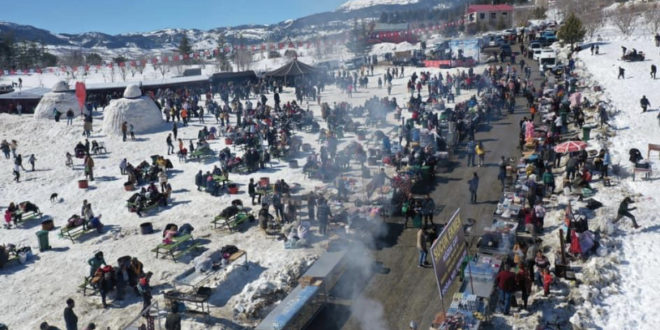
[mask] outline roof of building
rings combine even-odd
[[[470,5],[467,10],[467,13],[482,12],[487,12],[508,11],[513,11],[514,7],[510,5],[506,4],[499,4],[497,5]]]
[[[14,100],[21,99],[39,99],[45,94],[51,91],[51,88],[37,87],[36,88],[24,89],[20,91],[16,91],[0,95],[0,99]]]
[[[395,31],[403,31],[408,30],[409,26],[408,23],[399,23],[395,24],[381,23],[375,23],[374,27],[372,32],[376,32]]]

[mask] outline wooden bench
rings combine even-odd
[[[80,226],[71,227],[67,227],[65,226],[60,229],[60,237],[71,239],[72,243],[75,243],[75,239],[76,239],[85,234],[97,229],[93,228],[89,228],[88,226],[85,230],[83,225],[78,225]]]
[[[656,151],[660,152],[660,144],[650,144],[650,143],[648,144],[647,159],[650,159],[650,155],[651,151]]]
[[[221,228],[225,227],[231,232],[237,230],[238,226],[247,220],[248,220],[251,214],[246,212],[240,212],[230,217],[228,219],[220,215],[216,216],[213,221],[211,221],[216,229],[221,225]]]
[[[649,166],[649,168],[639,168],[635,167],[633,170],[633,180],[634,182],[637,174],[638,173],[643,174],[643,177],[648,178],[652,175],[652,170]]]
[[[213,180],[220,184],[226,185],[226,184],[230,183],[230,181],[227,176],[221,175],[213,175]]]
[[[86,296],[87,291],[90,290],[91,292],[90,296],[91,295],[98,293],[98,288],[92,285],[91,281],[91,277],[84,277],[83,283],[78,286],[78,287],[82,292],[84,297],[85,296]]]
[[[190,251],[198,248],[200,244],[196,242],[191,234],[187,234],[173,238],[173,242],[169,244],[161,243],[154,249],[151,251],[156,253],[156,258],[158,258],[159,253],[170,255],[176,263],[176,259]],[[182,244],[189,241],[190,241],[191,245],[183,249],[178,249]]]
[[[21,217],[20,220],[21,221],[26,221],[40,218],[44,215],[40,212],[30,211],[26,212],[21,212],[16,214]]]

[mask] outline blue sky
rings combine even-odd
[[[217,27],[245,24],[264,24],[275,23],[291,18],[295,18],[323,11],[333,10],[347,0],[157,0],[85,0],[10,0],[1,2],[0,21],[31,25],[59,33],[101,32],[111,34],[134,32],[145,32],[165,28],[196,28],[204,30]]]

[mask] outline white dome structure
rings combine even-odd
[[[141,90],[135,85],[130,85],[124,91],[123,98],[110,101],[109,105],[104,110],[104,116],[102,128],[103,132],[109,135],[121,135],[121,127],[124,120],[129,125],[133,125],[133,131],[137,134],[152,132],[162,127],[163,120],[161,112],[152,99],[146,96],[141,96]]]
[[[142,96],[142,93],[140,89],[137,85],[131,84],[132,85],[128,85],[123,94],[123,97],[126,98],[133,99]]]
[[[35,109],[34,114],[34,119],[55,119],[54,110],[56,109],[62,114],[61,119],[66,119],[66,113],[69,109],[73,109],[74,116],[80,115],[81,111],[78,101],[74,93],[70,91],[67,83],[63,81],[58,81],[53,87],[51,91],[43,95],[39,103]]]

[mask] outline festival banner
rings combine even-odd
[[[438,237],[433,243],[431,247],[431,257],[436,277],[438,287],[441,299],[446,295],[460,269],[461,263],[467,253],[467,247],[465,241],[462,222],[459,214],[460,208],[454,213]]]

